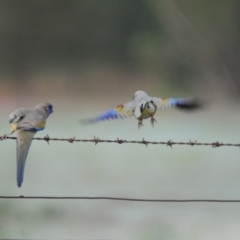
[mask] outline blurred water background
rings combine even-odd
[[[52,102],[55,112],[49,117],[45,130],[36,134],[43,138],[47,133],[50,137],[65,138],[75,137],[91,139],[96,136],[102,139],[116,139],[160,141],[188,141],[211,142],[215,141],[239,143],[239,131],[240,41],[239,0],[204,1],[176,0],[111,0],[50,0],[1,0],[0,7],[0,135],[9,132],[8,115],[18,107],[32,107],[41,102]],[[63,196],[100,196],[169,199],[240,199],[240,153],[238,148],[226,147],[221,148],[180,146],[169,147],[152,145],[108,144],[76,143],[33,141],[28,157],[23,185],[20,189],[16,187],[15,140],[0,141],[0,195]],[[0,200],[0,238],[53,239],[195,239],[236,239],[240,237],[240,205],[236,203],[227,204],[207,203],[146,203],[109,201],[37,200]],[[77,123],[79,119],[94,116],[119,104],[130,101],[136,90],[143,90],[153,96],[165,96],[180,97],[197,96],[208,100],[210,104],[199,112],[188,114],[173,109],[157,112],[156,117],[157,123],[153,129],[149,120],[144,121],[144,127],[139,131],[136,119],[132,118],[122,121],[112,121],[84,127]]]

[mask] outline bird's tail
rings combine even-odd
[[[18,187],[21,187],[23,180],[24,176],[24,172],[25,164],[29,149],[31,145],[32,139],[36,132],[30,131],[26,131],[18,130],[17,133],[18,134],[16,142],[17,142],[17,183]]]

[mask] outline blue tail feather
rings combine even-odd
[[[17,183],[18,187],[21,187],[23,180],[24,174],[25,162],[23,163],[19,161],[17,161]]]
[[[17,142],[17,183],[18,187],[21,187],[24,177],[24,174],[25,164],[29,149],[31,145],[32,138],[35,133],[27,132],[22,132],[18,135],[17,139],[16,144]]]

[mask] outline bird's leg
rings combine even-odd
[[[0,140],[6,139],[7,137],[8,136],[14,133],[14,131],[11,132],[7,134],[3,134],[5,135],[0,136]]]
[[[157,124],[156,118],[155,120],[152,116],[150,121],[153,128],[154,126],[154,122],[156,122]]]
[[[139,119],[138,126],[139,130],[142,126],[144,126],[141,119],[140,121]]]

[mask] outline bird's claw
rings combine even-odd
[[[13,132],[8,133],[10,134],[5,134],[1,136],[0,135],[0,140],[3,140],[7,138],[7,136],[11,135]]]
[[[5,135],[0,136],[0,140],[3,140],[7,138],[8,134],[3,134]]]
[[[152,126],[153,127],[154,127],[154,123],[157,123],[156,119],[155,119],[152,117],[150,121]]]
[[[142,122],[143,121],[139,121],[138,123],[138,127],[139,129],[143,126],[144,126]]]

